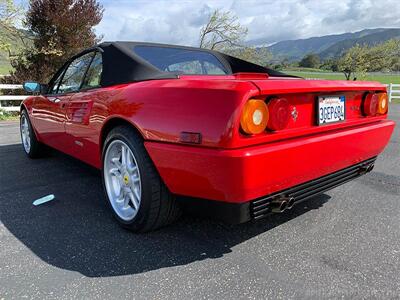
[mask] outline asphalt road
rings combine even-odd
[[[21,147],[16,123],[4,123],[0,124],[0,299],[27,298],[104,298],[169,299],[314,298],[400,298],[400,181],[399,130],[398,126],[390,143],[378,160],[373,172],[295,207],[290,211],[259,222],[233,226],[185,216],[174,225],[150,234],[136,235],[122,229],[114,222],[104,202],[99,172],[67,156],[54,152],[48,158],[36,160],[26,158]],[[57,199],[44,205],[33,207],[33,200],[52,193]],[[390,117],[400,123],[400,105],[392,105]]]

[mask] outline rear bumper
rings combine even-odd
[[[234,203],[248,203],[252,200],[279,192],[359,163],[376,156],[383,151],[389,140],[395,124],[393,121],[384,120],[375,123],[347,129],[257,146],[240,149],[228,150],[222,150],[149,142],[145,142],[145,147],[164,181],[172,193],[184,196]]]
[[[293,198],[294,205],[334,188],[338,186],[365,174],[373,169],[376,157],[370,159],[330,174],[324,176],[290,188],[252,201],[241,203],[231,203],[219,201],[213,201],[201,199],[187,198],[180,199],[185,210],[190,213],[224,221],[228,223],[241,223],[253,220],[257,220],[267,216],[272,213],[271,206],[272,201],[278,199],[286,199]]]

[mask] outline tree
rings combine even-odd
[[[334,58],[331,58],[326,60],[320,65],[320,69],[326,70],[330,70],[334,72],[338,72],[338,59]]]
[[[344,73],[347,80],[350,80],[352,76],[356,73],[362,76],[368,71],[374,71],[395,70],[399,66],[400,48],[400,41],[396,39],[393,39],[371,47],[366,45],[363,46],[357,45],[351,48],[339,59],[337,64],[338,70]]]
[[[272,58],[272,53],[265,47],[255,48],[257,47],[243,47],[238,46],[236,47],[232,47],[223,49],[222,51],[227,54],[262,66],[266,66],[268,63]]]
[[[303,57],[303,59],[299,62],[299,66],[301,67],[312,68],[318,68],[320,64],[320,59],[318,55],[310,53]]]
[[[369,66],[368,71],[375,71],[394,70],[395,65],[399,62],[400,52],[400,40],[392,39],[377,45],[368,49],[367,58],[368,56]]]
[[[200,33],[200,48],[217,49],[222,49],[227,46],[230,47],[239,45],[247,34],[248,30],[239,23],[238,18],[228,11],[222,11],[217,9],[211,14],[207,24],[202,27]]]
[[[11,51],[12,45],[20,41],[24,47],[26,45],[28,37],[24,31],[17,29],[17,22],[21,19],[22,13],[22,8],[14,4],[13,0],[0,0],[0,50],[4,50],[8,51],[10,57],[14,54]]]
[[[47,82],[51,76],[65,61],[69,57],[88,47],[95,45],[99,40],[96,36],[93,27],[101,21],[103,12],[102,6],[95,0],[31,0],[29,8],[26,16],[25,25],[33,37],[33,45],[25,50],[16,58],[12,60],[12,65],[16,70],[11,74],[13,81],[20,82],[28,79],[43,82]]]
[[[291,64],[290,60],[286,57],[282,59],[280,63],[283,69],[288,68]],[[293,64],[295,64],[294,62]]]
[[[207,24],[202,27],[200,33],[200,48],[205,48],[213,50],[217,50],[244,60],[252,62],[259,65],[266,65],[268,61],[272,58],[271,52],[265,47],[255,48],[257,47],[249,47],[242,45],[242,43],[246,36],[248,31],[246,27],[242,26],[238,20],[238,18],[228,11],[215,10],[210,16]]]
[[[350,80],[357,72],[360,76],[364,76],[369,67],[368,48],[367,46],[361,46],[357,44],[348,50],[338,61],[338,70],[344,73],[346,80]]]

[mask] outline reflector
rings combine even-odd
[[[181,132],[179,141],[184,143],[201,144],[202,140],[202,136],[201,133],[191,132]]]

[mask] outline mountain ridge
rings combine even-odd
[[[289,40],[281,41],[266,47],[273,54],[274,60],[283,59],[288,59],[292,61],[302,59],[306,54],[313,53],[318,54],[322,59],[326,59],[340,56],[346,50],[357,44],[368,45],[374,45],[395,38],[400,39],[400,28],[373,28],[371,29],[365,29],[358,31],[339,34],[334,34],[308,38],[304,39]],[[254,46],[261,45],[262,39],[254,40],[250,41],[247,43]],[[260,48],[264,46],[259,46],[257,47]]]

